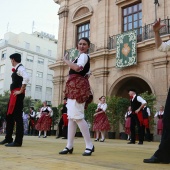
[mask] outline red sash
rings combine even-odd
[[[8,107],[7,115],[12,114],[14,110],[17,98],[17,94],[16,96],[13,95],[14,91],[18,91],[22,88],[15,88],[15,89],[11,91],[9,102]],[[24,92],[23,91],[23,93],[24,93]]]
[[[140,123],[140,126],[144,125],[143,124],[143,116],[142,111],[139,111],[137,114],[138,119]]]

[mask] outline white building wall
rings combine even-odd
[[[39,99],[42,101],[46,100],[52,102],[53,85],[52,81],[53,77],[53,71],[48,69],[48,65],[56,62],[55,61],[55,60],[57,52],[57,44],[53,41],[55,40],[50,40],[47,38],[41,37],[37,37],[37,32],[35,35],[29,34],[24,33],[16,34],[9,32],[4,35],[4,39],[0,41],[0,93],[1,95],[4,91],[9,90],[11,82],[12,66],[9,57],[12,54],[16,52],[20,53],[22,56],[22,63],[25,67],[28,72],[32,74],[32,76],[30,76],[30,81],[27,87],[26,96],[31,96],[32,99]],[[2,60],[2,54],[5,50],[6,54],[6,58]],[[42,87],[42,91],[36,91],[36,86],[38,86]],[[42,73],[44,77],[37,77],[37,72]],[[28,56],[33,58],[33,61],[29,60],[28,62]],[[43,63],[39,62],[39,59],[44,61]],[[48,54],[50,53],[51,55]],[[50,76],[50,81],[49,79]]]

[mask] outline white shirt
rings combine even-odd
[[[80,71],[82,70],[88,61],[88,55],[84,53],[81,53],[83,54],[79,54],[81,55],[79,56],[76,64],[80,67],[83,67]],[[90,74],[90,70],[89,69],[88,73],[85,74]],[[73,63],[75,61],[74,59]]]
[[[150,110],[147,106],[146,112],[147,110],[148,116],[151,116]],[[143,109],[146,107],[145,105]]]
[[[170,40],[166,42],[162,42],[162,43],[158,49],[160,51],[165,52],[170,51]]]
[[[160,111],[156,112],[157,113],[153,116],[156,117],[159,115],[163,115],[164,113],[164,111],[161,112]]]
[[[34,111],[30,113],[30,115],[33,119],[35,116],[35,111]]]
[[[24,66],[21,65],[21,66],[19,66],[21,63],[18,63],[14,68],[17,69],[18,66],[17,75],[23,77],[23,81],[22,81],[22,84],[28,84],[29,81],[29,75],[27,73],[25,69]],[[18,67],[19,66],[19,67]]]
[[[127,116],[129,116],[132,112],[133,111],[129,111],[127,113],[126,111],[125,118],[126,120]]]
[[[146,104],[147,103],[142,97],[138,96],[137,97],[137,101],[143,104]],[[136,96],[135,94],[132,99],[132,102]]]
[[[104,112],[105,112],[107,108],[107,104],[105,103],[98,103],[97,109],[98,108],[102,109]]]

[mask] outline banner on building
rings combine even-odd
[[[65,53],[68,52],[68,60],[72,61],[78,56],[79,52],[76,48],[72,48],[67,50],[66,49]]]
[[[129,66],[134,65],[137,63],[137,53],[136,49],[137,41],[137,35],[136,30],[132,30],[134,31],[129,31],[119,35],[117,35],[116,40],[117,38],[116,49],[116,67],[118,67],[120,68]]]

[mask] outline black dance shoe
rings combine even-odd
[[[146,163],[156,163],[169,164],[170,162],[170,161],[162,161],[156,157],[154,156],[152,156],[152,157],[148,159],[144,159],[143,162]]]
[[[138,145],[143,145],[143,142],[141,141],[139,141]]]
[[[59,152],[59,154],[65,154],[70,153],[71,155],[73,151],[73,147],[72,149],[68,149],[66,146],[65,150]]]
[[[92,152],[94,152],[95,148],[94,147],[94,145],[92,149],[86,148],[85,150],[91,151],[89,153],[85,152],[81,155],[86,156],[91,156]]]
[[[13,140],[9,141],[5,139],[4,140],[0,142],[0,145],[4,145],[4,144],[13,142]]]
[[[97,138],[93,141],[99,141],[99,138]]]
[[[47,138],[47,136],[43,136],[43,138]]]
[[[106,140],[104,139],[100,139],[100,142],[104,142]]]
[[[11,142],[13,143],[9,143],[4,146],[9,147],[21,147],[23,145],[15,142]]]
[[[131,141],[126,144],[134,144],[136,143]]]

